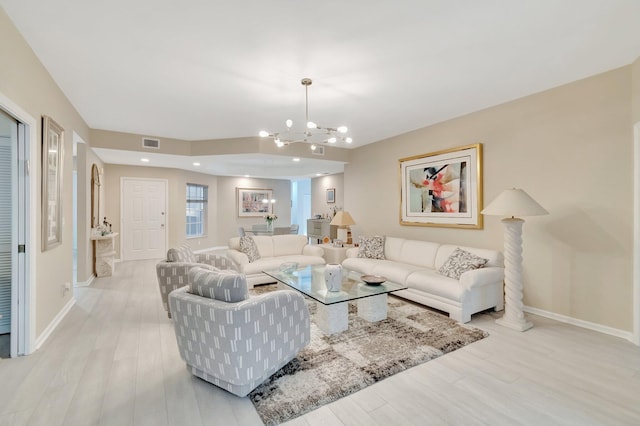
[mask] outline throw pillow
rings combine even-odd
[[[189,272],[190,293],[199,295],[199,296],[231,303],[239,302],[249,298],[248,288],[245,275],[231,270],[221,270],[215,269],[211,270],[199,267],[193,267]]]
[[[249,262],[253,262],[261,258],[256,244],[252,236],[245,236],[241,237],[239,243],[240,251],[244,253],[248,256]]]
[[[484,267],[488,260],[480,257],[474,254],[459,248],[456,248],[440,268],[438,272],[442,275],[455,279],[459,279],[462,273],[472,270]]]
[[[384,260],[385,258],[384,254],[385,236],[374,236],[372,237],[360,237],[360,244],[358,253],[358,257],[362,258],[379,259]]]
[[[170,248],[167,253],[167,260],[170,262],[177,262],[196,263],[196,259],[194,254],[190,247],[186,246],[187,245],[183,245],[177,248]]]

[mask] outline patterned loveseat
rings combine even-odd
[[[167,259],[159,262],[156,266],[157,278],[161,297],[164,308],[167,312],[169,318],[171,318],[171,314],[168,303],[168,294],[175,289],[185,286],[188,282],[187,274],[192,267],[199,266],[211,269],[215,268],[222,269],[231,269],[237,271],[238,267],[232,260],[223,255],[208,253],[194,253],[188,246],[184,245],[177,248],[172,248],[167,251]]]
[[[180,354],[193,374],[230,392],[242,397],[246,395],[295,357],[310,341],[310,319],[307,306],[302,295],[294,290],[280,290],[250,297],[245,275],[231,271],[213,271],[194,266],[188,274],[190,285],[171,292],[169,299]]]

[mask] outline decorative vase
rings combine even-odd
[[[273,228],[273,221],[267,221],[267,230],[268,232],[272,232]]]
[[[328,291],[332,292],[336,292],[341,291],[342,277],[342,266],[339,264],[327,264],[325,267],[325,279]]]

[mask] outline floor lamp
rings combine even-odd
[[[503,216],[502,222],[504,226],[505,287],[505,312],[502,318],[495,321],[499,324],[520,331],[524,331],[532,327],[532,323],[526,320],[523,309],[522,253],[522,226],[525,220],[518,218],[524,216],[536,216],[550,214],[524,191],[520,189],[508,189],[503,192],[480,213],[490,215]]]

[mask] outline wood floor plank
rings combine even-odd
[[[46,424],[51,425],[218,425],[233,426],[260,425],[261,421],[249,399],[237,397],[191,375],[180,358],[172,325],[162,306],[155,276],[155,261],[118,262],[113,277],[95,279],[89,287],[74,288],[76,303],[39,351],[27,357],[0,360],[0,425]],[[494,323],[503,313],[486,312],[474,315],[469,325],[486,330],[491,336],[462,349],[388,378],[361,391],[288,422],[292,426],[339,426],[355,424],[414,425],[535,425],[640,424],[640,348],[621,339],[529,314],[534,327],[522,334]]]

